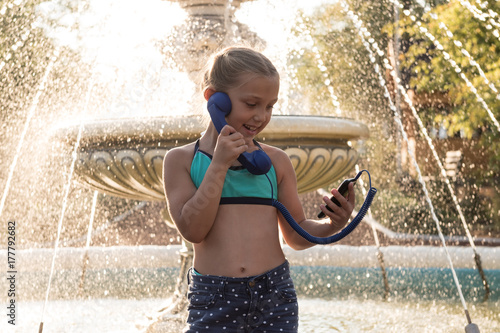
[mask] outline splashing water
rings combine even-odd
[[[314,57],[317,63],[317,67],[320,71],[324,81],[323,82],[327,88],[330,95],[331,100],[332,104],[335,109],[336,116],[341,116],[342,114],[340,107],[340,104],[338,98],[335,93],[330,79],[327,72],[327,68],[322,60],[320,52],[318,48],[315,44],[315,42],[311,35],[311,30],[306,30],[304,34],[305,41],[311,45],[312,45],[311,51],[314,53]],[[303,18],[299,16],[298,26],[304,25]]]
[[[405,88],[401,85],[400,80],[392,66],[390,65],[388,60],[384,58],[385,67],[390,71],[390,74],[393,78],[399,91],[403,94],[405,101],[409,106],[419,126],[421,132],[424,136],[431,150],[433,156],[441,172],[441,176],[447,186],[460,218],[461,222],[474,254],[478,261],[478,269],[482,277],[483,275],[481,265],[479,264],[480,260],[479,256],[477,253],[474,242],[457,197],[453,188],[446,174],[446,171],[429,136],[425,127],[414,106],[412,101]],[[368,34],[365,28],[363,28],[362,23],[356,16],[352,15],[352,19],[358,27],[364,34]],[[376,50],[378,55],[385,55],[375,42],[368,43]],[[485,287],[488,291],[488,284],[484,278]]]
[[[78,132],[77,138],[74,147],[72,155],[72,159],[68,176],[65,186],[60,217],[58,224],[57,233],[49,276],[44,305],[42,309],[40,325],[40,332],[42,331],[43,325],[46,306],[48,302],[51,288],[52,279],[54,272],[55,263],[60,239],[62,227],[67,207],[69,192],[72,184],[72,180],[76,162],[78,157],[77,153],[79,148],[82,135],[84,128],[84,124],[81,122]],[[88,104],[91,97],[92,90],[94,86],[93,81],[91,80],[87,91],[85,101],[86,101],[84,111],[88,106]],[[93,222],[93,216],[91,220]]]
[[[384,80],[380,72],[380,69],[375,62],[376,60],[371,50],[370,45],[365,39],[362,31],[366,30],[361,26],[362,22],[357,17],[349,8],[348,4],[344,0],[340,3],[345,10],[349,18],[351,18],[355,24],[358,30],[358,35],[361,37],[362,41],[370,55],[370,60],[374,63],[375,67],[374,68],[379,77],[379,82],[385,90],[385,97],[389,99],[391,109],[394,113],[395,120],[404,139],[408,145],[408,152],[412,160],[418,175],[418,179],[422,186],[425,197],[430,209],[431,215],[436,224],[436,227],[444,249],[445,249],[450,268],[458,291],[463,308],[469,324],[471,323],[471,321],[466,303],[455,271],[454,266],[447,248],[445,240],[440,227],[440,222],[435,213],[434,205],[433,205],[420,169],[415,157],[415,154],[410,144],[399,115],[395,106],[390,97],[390,95]]]
[[[460,205],[458,199],[446,174],[446,171],[437,154],[437,152],[428,134],[426,129],[413,104],[405,89],[395,78],[398,88],[403,94],[405,98],[405,102],[408,104],[431,150],[434,158],[441,172],[441,176],[447,186],[463,226],[465,232],[475,256],[479,272],[483,279],[487,292],[485,297],[487,300],[489,287],[480,264],[480,258],[477,252],[476,247],[471,234]],[[391,74],[394,78],[394,73],[393,68],[389,65],[388,61],[385,61],[386,66],[390,71]],[[451,33],[441,21],[440,27],[449,32],[448,35],[452,37]],[[489,82],[479,66],[478,67],[484,80],[488,84]],[[432,41],[437,41],[433,35],[429,33],[428,36]],[[391,0],[395,4],[402,8],[402,4],[399,4],[397,0]],[[453,40],[456,46],[462,46],[461,42]],[[491,84],[487,85],[493,89],[497,94],[498,90]],[[469,55],[469,61],[477,64]],[[411,11],[405,10],[407,16],[411,14]],[[463,54],[468,55],[466,50],[462,49]],[[421,27],[422,23],[417,20],[417,24]],[[491,114],[494,123],[497,119]],[[411,15],[413,21],[416,15]],[[461,75],[463,74],[460,68],[456,69],[460,71]],[[471,87],[471,83],[467,80],[469,86]],[[437,48],[444,52],[443,48]],[[456,64],[456,62],[450,58],[453,63]],[[435,15],[434,19],[438,19]],[[476,92],[476,96],[479,97]],[[441,44],[436,44],[437,46]]]
[[[443,45],[423,26],[422,22],[415,17],[409,10],[404,10],[403,13],[416,23],[420,31],[427,37],[431,40],[438,50],[442,51],[444,57],[464,81],[469,89],[473,93],[477,100],[486,111],[494,125],[500,133],[500,124],[496,118],[492,111],[486,102],[479,94],[477,88],[473,86],[472,82],[469,80],[455,60],[451,56],[448,52],[445,51]],[[390,0],[401,8],[404,6],[396,0]]]
[[[299,328],[299,333],[362,332],[391,332],[395,333],[406,332],[421,332],[448,333],[461,326],[462,320],[459,308],[450,306],[443,302],[421,302],[417,304],[393,302],[377,302],[369,300],[358,300],[354,299],[346,301],[319,299],[300,299],[299,304],[300,309]],[[68,301],[60,300],[52,302],[48,310],[47,321],[53,332],[70,332],[74,333],[105,332],[136,333],[144,332],[150,322],[146,319],[152,315],[148,310],[162,307],[165,303],[164,299],[149,298],[140,300],[125,300],[111,299]],[[478,313],[477,323],[483,327],[488,327],[492,333],[500,330],[500,322],[495,308],[484,305],[477,305],[475,309]],[[36,318],[32,315],[40,312],[40,304],[36,302],[26,302],[22,309],[23,313],[23,319],[18,326],[20,332],[36,332]]]
[[[439,28],[443,30],[447,36],[451,39],[454,45],[459,48],[461,53],[466,56],[471,66],[475,67],[484,81],[487,86],[496,94],[496,98],[500,100],[500,95],[498,90],[495,86],[486,76],[483,70],[480,65],[468,51],[463,47],[463,43],[460,41],[455,39],[453,33],[449,29],[444,22],[440,21],[438,15],[431,12],[431,9],[427,2],[421,3],[417,1],[418,4],[421,5],[425,12],[430,14],[428,15],[434,20],[438,21],[439,25]],[[412,8],[408,9],[412,15],[416,17],[415,13],[414,13]],[[397,5],[397,2],[393,2]]]
[[[491,30],[493,35],[500,40],[500,32],[497,28],[500,28],[500,23],[496,22],[493,18],[498,16],[498,14],[493,12],[494,11],[489,10],[489,13],[485,13],[480,10],[469,2],[465,0],[459,0],[460,4],[465,8],[477,19],[482,22],[486,22],[490,23],[486,25],[486,29]],[[494,26],[496,27],[494,30],[493,27]]]
[[[82,267],[82,273],[78,292],[81,297],[83,294],[83,289],[85,282],[85,275],[87,266],[89,259],[89,250],[91,242],[92,236],[93,227],[95,215],[97,204],[97,200],[99,192],[94,190],[94,193],[89,221],[87,236],[85,247],[85,253],[83,257]]]

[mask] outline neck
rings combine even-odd
[[[200,145],[202,145],[203,150],[212,154],[214,150],[216,145],[219,133],[217,131],[213,125],[214,124],[210,124],[205,131],[200,139]]]

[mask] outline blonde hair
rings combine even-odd
[[[204,70],[201,85],[201,89],[204,94],[206,89],[211,88],[217,91],[224,92],[240,83],[242,74],[254,74],[269,77],[279,76],[278,71],[269,59],[261,53],[256,51],[251,48],[243,46],[233,46],[224,49],[212,55]]]

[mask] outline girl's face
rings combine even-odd
[[[232,103],[232,108],[230,113],[226,118],[229,125],[242,134],[245,138],[252,139],[263,130],[270,121],[273,107],[278,100],[279,86],[279,76],[268,77],[252,74],[246,74],[242,76],[240,85],[227,91]]]

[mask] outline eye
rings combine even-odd
[[[246,102],[247,106],[252,107],[254,107],[258,104],[254,103],[251,103],[247,102],[247,104]]]

